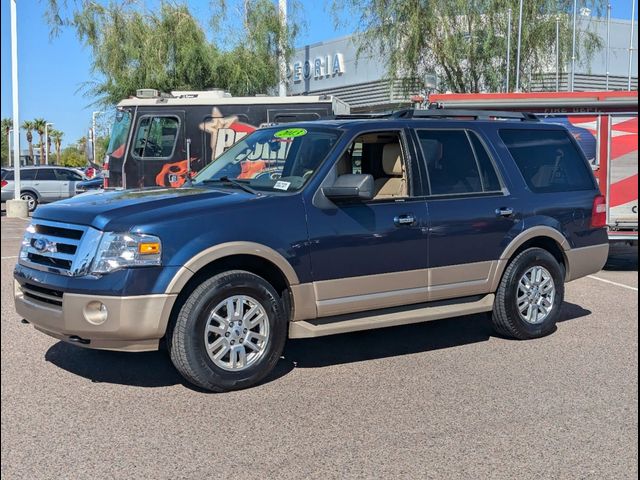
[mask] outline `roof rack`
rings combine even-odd
[[[540,121],[535,114],[524,112],[494,111],[488,110],[476,110],[450,109],[430,108],[428,109],[407,109],[396,112],[392,115],[395,118],[448,118],[463,119],[486,120],[508,120],[510,119],[524,121]]]

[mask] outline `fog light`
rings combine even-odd
[[[98,301],[91,301],[84,307],[83,312],[85,319],[90,323],[94,325],[100,325],[104,323],[107,319],[108,315],[108,311],[106,305]]]

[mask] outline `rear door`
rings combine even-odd
[[[428,182],[427,201],[429,216],[429,251],[428,255],[429,277],[429,301],[487,293],[490,288],[489,282],[503,248],[503,241],[514,227],[520,216],[483,137],[473,130],[462,128],[445,128],[441,129],[417,128],[415,132],[417,146],[422,156]]]

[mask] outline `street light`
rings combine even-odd
[[[12,61],[11,65],[12,77],[12,117],[15,127],[13,131],[14,147],[14,199],[7,201],[7,217],[19,217],[26,218],[28,215],[28,205],[26,201],[20,200],[21,192],[20,170],[20,165],[19,112],[18,89],[17,37],[17,7],[16,0],[10,0],[11,22],[11,57]]]
[[[96,163],[96,117],[104,112],[100,111],[95,111],[93,112],[92,113],[92,140],[92,161],[95,166]]]
[[[45,165],[48,165],[48,155],[49,149],[48,147],[49,143],[48,128],[49,126],[53,126],[53,122],[47,122],[45,125],[45,139],[44,144],[45,151],[44,155],[45,159]],[[42,150],[40,154],[42,158]]]
[[[523,0],[520,0],[519,5],[519,12],[518,31],[517,48],[516,71],[516,82],[515,91],[520,93],[520,64],[521,42],[522,26],[523,4]]]

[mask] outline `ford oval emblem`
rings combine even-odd
[[[39,239],[34,240],[33,245],[33,247],[37,250],[41,252],[44,252],[47,248],[47,242],[44,240],[39,238]]]

